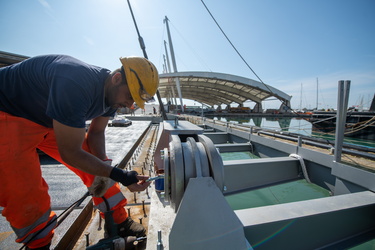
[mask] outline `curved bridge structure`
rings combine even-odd
[[[266,85],[258,81],[243,77],[227,74],[211,72],[179,72],[175,73],[159,74],[160,80],[159,92],[162,98],[170,99],[176,97],[178,92],[176,86],[176,78],[180,80],[181,97],[185,99],[190,99],[211,106],[224,104],[229,105],[233,103],[243,104],[246,101],[250,100],[255,102],[260,107],[262,101],[270,97],[274,97],[280,100],[283,105],[290,106],[291,96],[269,85]]]

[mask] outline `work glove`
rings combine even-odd
[[[125,186],[129,186],[130,185],[138,182],[139,181],[137,177],[138,173],[135,171],[126,171],[122,169],[114,167],[111,172],[109,177],[113,180],[119,182]]]

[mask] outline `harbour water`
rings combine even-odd
[[[329,140],[334,140],[335,138],[334,134],[330,134],[321,132],[313,131],[313,125],[309,122],[302,118],[276,117],[214,117],[213,120],[218,120],[224,122],[228,122],[237,124],[241,124],[249,126],[255,126],[267,129],[270,129],[278,131],[282,131],[299,134],[307,136],[322,138]],[[375,148],[375,141],[357,138],[349,137],[345,137],[344,140],[345,143],[363,146],[371,148]]]

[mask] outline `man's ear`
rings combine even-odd
[[[116,72],[113,76],[112,78],[112,82],[117,85],[117,84],[121,84],[122,80],[122,74],[120,72]]]

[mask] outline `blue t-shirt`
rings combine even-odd
[[[110,75],[110,70],[87,64],[70,56],[60,55],[47,55],[34,57],[13,65],[0,69],[0,110],[10,114],[28,119],[43,126],[52,128],[52,120],[54,119],[65,125],[80,128],[85,127],[85,121],[92,119],[99,116],[112,116],[116,110],[106,105],[104,93],[104,86],[106,78]]]

